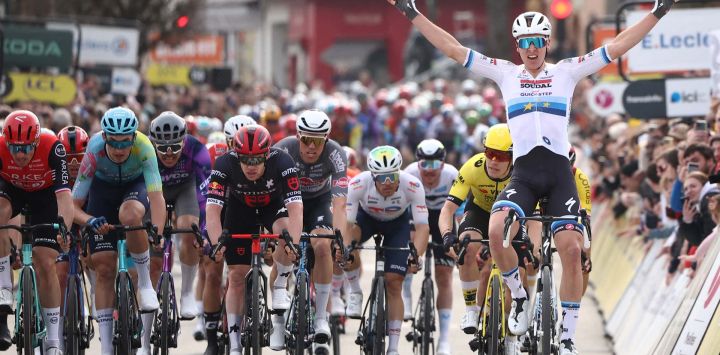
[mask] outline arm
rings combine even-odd
[[[208,178],[211,170],[210,159],[210,154],[203,144],[198,143],[197,146],[199,147],[195,153],[194,158],[194,171],[196,186],[197,198],[199,206],[199,226],[201,230],[204,229],[206,217],[205,215],[206,211],[206,204],[207,196],[204,192],[205,186],[208,181]]]
[[[84,226],[89,219],[93,217],[85,212],[83,208],[85,204],[85,199],[73,199],[74,207],[74,223],[79,225]]]
[[[415,223],[415,236],[414,241],[417,251],[419,257],[422,257],[426,252],[429,240],[429,225],[425,224]]]
[[[58,206],[58,214],[63,217],[63,219],[68,231],[70,230],[74,221],[75,210],[71,194],[69,190],[64,190],[56,193],[56,197]]]
[[[209,203],[206,207],[206,222],[207,220],[206,228],[208,236],[212,244],[216,244],[217,243],[222,232],[221,217],[222,206],[214,203]]]
[[[302,202],[293,202],[285,205],[288,211],[289,219],[288,232],[293,239],[293,243],[299,244],[300,240],[300,236],[302,232],[303,220],[303,206]]]
[[[451,201],[447,200],[444,204],[441,210],[438,223],[439,228],[441,235],[443,235],[448,232],[454,233],[453,226],[453,219],[455,213],[459,207],[457,204]]]
[[[651,12],[639,22],[629,27],[618,35],[607,47],[608,53],[611,58],[617,58],[625,53],[641,41],[670,9],[677,0],[655,0],[655,5]]]
[[[148,191],[148,197],[150,205],[151,213],[151,220],[152,224],[158,228],[157,232],[160,236],[162,234],[166,218],[166,209],[165,200],[162,191]]]
[[[348,194],[346,200],[345,213],[346,211],[346,226],[345,233],[343,234],[344,244],[349,245],[352,243],[353,239],[351,235],[351,231],[356,222],[358,211],[360,207],[360,200],[362,195],[365,190],[363,184],[361,177],[367,173],[361,173],[350,181]]]
[[[334,196],[332,199],[333,222],[333,227],[340,230],[341,234],[345,237],[349,232],[347,220],[346,209],[347,198],[344,196]]]
[[[423,35],[430,43],[444,54],[455,61],[460,64],[464,64],[467,56],[468,49],[461,44],[458,40],[449,33],[432,22],[423,15],[419,14],[411,22]]]

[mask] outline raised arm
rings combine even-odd
[[[676,0],[655,0],[655,5],[652,11],[640,21],[624,30],[611,42],[607,46],[607,50],[610,58],[617,58],[621,56],[640,42],[652,29],[659,21],[670,9]]]

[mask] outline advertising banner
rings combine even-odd
[[[80,65],[99,65],[136,66],[138,62],[139,34],[139,30],[134,28],[116,27],[89,25],[81,25],[81,43],[79,61]]]
[[[4,36],[4,41],[3,46],[5,66],[36,67],[42,68],[49,67],[57,67],[62,71],[66,71],[72,66],[73,52],[72,48],[73,40],[73,36],[72,32],[59,30],[51,30],[39,27],[7,25],[3,26]]]
[[[613,113],[626,113],[623,104],[623,94],[628,84],[625,82],[600,82],[587,91],[586,95],[586,100],[589,106],[594,113],[601,116],[606,116]]]
[[[77,87],[74,79],[67,75],[52,75],[12,72],[8,74],[10,86],[5,88],[3,102],[29,101],[33,101],[63,105],[69,104],[76,98]]]
[[[642,81],[636,81],[629,84],[623,94],[623,104],[627,112],[631,117],[638,118],[663,118],[667,116],[666,111],[666,103],[665,80],[644,80]]]
[[[711,44],[711,64],[712,94],[716,97],[720,97],[720,30],[717,30],[709,32]]]
[[[112,72],[111,87],[110,91],[115,94],[132,95],[136,95],[141,84],[141,76],[136,70],[129,68],[113,68]]]
[[[710,78],[689,78],[685,79],[666,79],[666,93],[667,117],[700,116],[704,116],[709,112],[711,104],[711,89],[712,83]]]
[[[224,64],[224,50],[225,42],[223,36],[215,35],[199,35],[185,41],[175,46],[171,46],[164,44],[160,44],[153,49],[150,53],[151,60],[156,63],[175,64],[186,64],[204,66],[219,66]]]
[[[190,78],[190,66],[152,64],[148,66],[146,73],[146,78],[150,85],[174,85],[189,86],[193,83]]]

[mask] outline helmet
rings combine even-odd
[[[399,150],[392,146],[386,146],[380,146],[373,149],[369,152],[367,159],[367,165],[369,170],[374,174],[378,174],[398,172],[402,164],[402,156]]]
[[[481,118],[480,114],[475,110],[469,110],[464,114],[464,119],[467,125],[473,126],[479,123]]]
[[[328,135],[331,129],[331,123],[329,117],[323,112],[319,110],[314,109],[310,110],[306,110],[298,117],[296,126],[298,134],[306,133]]]
[[[240,128],[245,126],[258,124],[255,120],[248,116],[244,115],[237,115],[230,118],[225,122],[224,127],[224,133],[227,139],[232,139],[235,134]]]
[[[105,112],[101,120],[101,127],[104,133],[111,135],[127,135],[134,134],[138,127],[138,120],[133,111],[127,108],[121,107],[114,107]]]
[[[485,102],[482,104],[481,104],[478,110],[478,114],[482,117],[487,117],[491,115],[493,111],[493,107],[489,103]]]
[[[417,147],[415,155],[417,160],[425,159],[426,160],[444,160],[446,155],[446,151],[444,145],[439,141],[435,139],[427,139],[420,142]]]
[[[349,166],[354,167],[357,165],[357,155],[356,151],[352,148],[347,146],[343,146],[343,148],[346,154],[347,161]]]
[[[186,123],[183,118],[171,111],[165,111],[150,122],[149,131],[149,137],[152,142],[158,144],[173,144],[181,142],[185,138],[186,132]]]
[[[575,164],[576,158],[576,154],[574,146],[571,145],[569,153],[569,158],[571,166],[574,166]]]
[[[551,35],[552,27],[548,18],[544,15],[538,12],[534,12],[526,12],[521,14],[513,21],[512,32],[513,37],[517,39],[519,37],[525,35],[538,35],[549,36]]]
[[[18,110],[12,112],[6,117],[3,128],[3,135],[5,138],[7,144],[27,145],[35,143],[39,137],[41,132],[39,122],[39,120],[35,114],[26,110]]]
[[[489,129],[486,135],[484,143],[485,148],[508,152],[512,152],[512,142],[509,128],[507,124],[503,123],[494,125]]]
[[[76,126],[69,126],[62,129],[57,135],[60,141],[64,146],[67,153],[70,154],[80,154],[85,152],[89,139],[88,133],[80,127]]]
[[[258,125],[251,125],[249,126],[240,127],[233,138],[233,147],[235,152],[240,155],[258,155],[267,154],[272,144],[270,133],[268,131],[265,127]]]
[[[281,121],[284,129],[288,135],[295,135],[297,132],[297,115],[293,114],[284,115]]]
[[[265,124],[269,121],[278,121],[282,114],[281,110],[280,109],[277,105],[271,104],[272,105],[268,105],[265,109],[261,111],[260,115],[260,119],[263,124]]]

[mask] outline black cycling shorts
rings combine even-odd
[[[489,234],[488,235],[490,213],[484,210],[470,200],[466,205],[464,214],[458,229],[458,234],[461,240],[465,231],[472,231],[480,233],[483,239],[487,239]],[[522,259],[526,252],[523,250],[522,246],[512,244],[512,246],[518,256],[518,266],[524,268],[525,268],[525,264]],[[518,233],[514,239],[519,240],[522,235],[522,231],[518,231]]]
[[[410,239],[410,225],[409,227],[410,214],[408,210],[396,219],[388,221],[380,221],[367,214],[361,207],[358,211],[356,223],[361,230],[361,244],[367,241],[375,234],[382,234],[384,238],[382,242],[382,246],[397,247],[407,247]],[[389,250],[385,252],[385,273],[396,273],[403,276],[407,273],[409,251],[397,251]]]
[[[331,211],[332,197],[330,193],[309,199],[303,199],[303,232],[310,233],[316,229],[326,229],[330,231],[334,230],[332,222],[333,215]]]
[[[223,224],[223,229],[227,229],[232,234],[250,234],[259,232],[259,223],[266,231],[273,231],[272,225],[279,219],[284,217],[288,217],[287,209],[282,201],[273,201],[267,206],[259,208],[253,208],[249,207],[237,199],[230,198],[226,201],[224,210],[226,215]],[[235,239],[231,238],[225,246],[225,260],[228,265],[250,265],[252,256],[251,249],[251,240],[247,239]]]
[[[33,224],[56,223],[58,214],[56,194],[52,188],[48,188],[31,192],[25,191],[16,187],[3,179],[0,179],[0,197],[7,199],[11,203],[12,211],[12,218],[21,213],[23,207],[27,205],[29,208],[29,218],[28,223]],[[43,229],[33,231],[33,247],[45,247],[61,252],[57,239],[57,233],[51,228]]]
[[[432,242],[442,245],[443,242],[441,233],[439,229],[439,219],[441,210],[436,210],[428,209],[429,216],[428,217],[430,238]],[[427,257],[434,257],[434,264],[439,265],[452,267],[455,265],[455,261],[445,253],[444,249],[441,245],[440,247],[431,247],[427,249]],[[411,217],[410,222],[410,227],[413,232],[414,230],[414,222]],[[454,229],[454,219],[453,217],[453,231]]]

